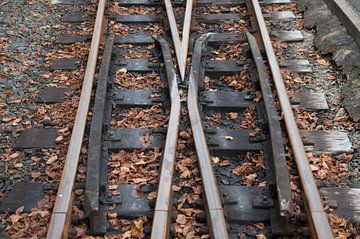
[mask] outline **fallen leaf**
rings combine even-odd
[[[12,224],[16,224],[18,221],[19,223],[19,221],[22,217],[21,216],[16,214],[12,214],[9,218]]]
[[[57,155],[54,155],[48,159],[46,163],[49,165],[50,165],[56,162],[58,158]]]
[[[63,140],[63,136],[62,135],[58,136],[55,140],[57,142],[59,142]]]
[[[238,113],[234,112],[230,112],[228,115],[229,118],[233,120],[237,119],[238,115]]]
[[[116,219],[117,217],[117,213],[115,212],[108,212],[108,218],[111,219]]]
[[[143,231],[143,225],[144,223],[142,219],[141,218],[134,221],[134,223],[136,228],[141,232]]]
[[[22,168],[23,166],[23,164],[21,163],[18,163],[14,164],[14,167],[17,168]]]
[[[257,176],[257,175],[258,174],[254,173],[252,174],[251,174],[247,176],[243,177],[245,178],[245,182],[244,183],[248,186],[250,186],[254,183]]]
[[[311,171],[318,171],[319,169],[319,167],[315,165],[311,164],[310,163],[310,167]]]
[[[14,159],[18,157],[20,154],[16,152],[17,153],[14,153],[9,156],[11,158],[9,159]]]
[[[181,131],[180,133],[180,137],[184,138],[185,139],[190,139],[191,137],[187,131]]]
[[[261,229],[261,230],[265,228],[264,224],[262,223],[254,223],[256,224],[252,224],[259,229]]]
[[[109,185],[108,188],[110,190],[117,190],[118,186],[119,185]]]
[[[331,65],[332,64],[328,61],[324,59],[320,59],[316,61],[318,62],[318,63],[322,65],[327,66]]]
[[[231,162],[228,160],[223,160],[220,164],[220,166],[224,167],[227,166],[231,165]]]
[[[120,68],[116,73],[124,74],[127,73],[127,69],[125,68]]]
[[[220,160],[219,157],[211,157],[213,163],[215,164],[219,163]]]
[[[263,234],[262,233],[257,235],[256,234],[256,239],[267,239],[267,237]]]
[[[178,216],[177,214],[176,222],[183,225],[184,224],[186,223],[186,218],[184,214],[179,214]]]

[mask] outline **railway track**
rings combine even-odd
[[[291,236],[294,232],[290,224],[292,212],[292,193],[290,187],[290,175],[287,168],[285,146],[279,115],[268,72],[270,70],[278,98],[304,191],[307,220],[312,236],[319,238],[332,238],[332,231],[324,209],[323,203],[312,175],[300,134],[297,127],[262,13],[258,1],[248,1],[240,3],[227,2],[214,8],[237,6],[235,10],[217,16],[211,13],[213,6],[200,2],[176,6],[180,14],[175,15],[171,1],[164,1],[164,9],[154,2],[156,14],[114,16],[106,42],[98,79],[90,132],[85,193],[85,210],[88,216],[91,234],[104,234],[115,230],[108,227],[108,212],[129,220],[147,218],[141,220],[151,238],[169,238],[175,235],[172,225],[174,195],[172,191],[181,111],[178,82],[184,81],[183,88],[188,84],[187,105],[190,122],[184,126],[191,127],[202,180],[204,209],[210,238],[235,238],[245,231],[241,228],[250,223],[265,223],[263,230],[267,235],[280,236]],[[69,205],[64,203],[64,195],[70,203],[71,188],[60,185],[57,200],[47,238],[60,238],[61,232]],[[74,150],[70,147],[64,177],[75,174],[76,157],[81,147],[77,144]],[[239,59],[218,59],[216,54],[225,54],[223,47],[236,43]],[[235,90],[229,83],[234,75],[247,82],[243,90]],[[187,57],[191,26],[197,30],[192,32],[191,59],[191,68],[186,79]],[[96,26],[102,26],[101,21],[105,3],[100,1]],[[166,38],[172,40],[179,75],[176,74],[172,52]],[[118,5],[131,8],[148,2],[123,2]],[[80,129],[84,129],[86,107],[81,107],[78,115],[82,116]],[[141,57],[126,55],[126,44],[139,53]],[[93,46],[99,43],[100,28],[93,35]],[[90,87],[85,86],[87,98],[85,105],[89,105]],[[72,142],[79,142],[83,133],[73,129],[78,138]],[[133,84],[129,85],[121,80],[128,75]],[[94,57],[88,70],[95,69],[95,52]],[[269,65],[265,65],[261,50],[267,57]],[[219,157],[226,166],[215,165]],[[213,115],[220,116],[220,122],[214,123]],[[237,180],[223,176],[232,174],[238,176]],[[181,39],[177,28],[183,24]],[[120,30],[120,35],[113,35],[112,30]],[[138,116],[134,123],[128,115]],[[157,32],[164,32],[165,38],[159,36]],[[143,155],[148,162],[142,160],[138,155]],[[57,224],[59,214],[63,222]],[[255,32],[257,39],[250,33],[243,31]],[[239,126],[229,123],[240,121]],[[156,82],[148,82],[147,77]],[[62,209],[57,205],[64,205]]]
[[[178,237],[183,220],[192,222],[194,237],[227,238],[252,237],[260,234],[267,237],[298,236],[308,236],[294,224],[294,197],[291,185],[292,172],[289,168],[289,155],[293,155],[303,192],[303,209],[312,238],[333,238],[333,233],[323,205],[333,199],[331,193],[321,195],[314,179],[306,153],[309,146],[316,147],[304,135],[315,138],[316,134],[299,132],[292,108],[304,102],[294,101],[300,96],[288,95],[280,70],[280,65],[270,40],[277,37],[285,41],[299,41],[299,33],[286,31],[269,33],[266,24],[267,20],[290,21],[293,15],[288,12],[263,13],[261,7],[273,4],[288,4],[286,0],[253,1],[242,0],[217,2],[210,0],[180,2],[137,0],[111,3],[106,7],[107,1],[99,0],[93,36],[68,36],[61,40],[67,43],[92,40],[81,95],[62,176],[57,192],[56,200],[46,238],[68,238],[76,180],[77,168],[90,109],[91,117],[86,165],[86,177],[84,185],[83,207],[87,217],[88,235],[127,235],[136,232],[138,237],[165,238]],[[66,17],[75,23],[84,17],[70,15]],[[93,107],[91,102],[93,86],[96,79]],[[249,229],[249,225],[256,225],[256,234]],[[301,71],[305,67],[288,64]],[[100,47],[102,55],[97,73]],[[181,201],[188,195],[194,197]]]

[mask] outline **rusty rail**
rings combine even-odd
[[[184,20],[182,38],[182,59],[184,66],[183,70],[181,73],[180,71],[181,79],[184,80],[185,73],[186,67],[186,62],[187,58],[188,50],[190,35],[190,31],[192,18],[193,8],[193,0],[187,0],[185,12],[185,16]]]
[[[193,0],[188,0],[186,4],[185,16],[184,21],[181,41],[180,39],[179,32],[176,23],[175,15],[174,14],[172,5],[170,0],[165,0],[164,2],[168,21],[170,26],[170,30],[173,42],[180,75],[182,80],[184,80],[186,67],[186,62],[188,50],[190,35],[190,31],[192,18]]]
[[[152,239],[169,238],[169,233],[170,217],[172,205],[172,188],[177,146],[178,133],[179,127],[181,105],[177,82],[177,78],[173,64],[171,52],[167,43],[162,37],[156,36],[155,39],[161,48],[165,65],[168,83],[169,93],[171,101],[171,109],[170,113],[165,145],[161,167],[157,197],[155,208],[151,237]]]
[[[275,86],[282,111],[284,115],[284,120],[298,170],[304,192],[304,196],[309,224],[311,228],[313,238],[321,238],[326,239],[333,238],[332,231],[326,214],[324,210],[323,204],[311,170],[309,164],[307,156],[304,147],[295,119],[289,100],[284,82],[283,81],[280,69],[269,35],[258,0],[252,0],[252,4],[257,21],[262,40],[264,45],[273,80]]]
[[[193,58],[190,73],[188,96],[188,100],[187,104],[193,135],[201,173],[207,209],[208,222],[212,239],[213,238],[218,239],[224,239],[229,238],[224,212],[218,188],[216,179],[210,157],[209,149],[207,145],[203,127],[201,121],[198,96],[198,88],[200,64],[201,64],[202,50],[204,43],[210,34],[203,34],[196,42],[194,47]]]
[[[106,4],[106,0],[99,0],[93,35],[84,78],[78,107],[75,120],[67,155],[58,191],[47,234],[47,239],[56,239],[67,238],[67,234],[63,232],[66,230],[66,220],[69,220],[71,208],[72,195],[77,169],[87,118],[89,108],[97,61],[101,35],[104,18],[104,13]]]
[[[176,23],[175,15],[174,14],[172,5],[170,0],[166,0],[164,1],[168,22],[169,20],[170,30],[171,34],[174,45],[177,61],[180,74],[183,80],[184,75],[181,74],[181,72],[185,72],[185,66],[182,59],[183,59],[182,46],[178,30]]]

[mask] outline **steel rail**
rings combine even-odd
[[[183,81],[185,74],[186,66],[186,62],[187,58],[188,50],[190,35],[190,31],[192,18],[193,6],[193,0],[189,0],[185,1],[187,2],[185,11],[185,15],[183,27],[182,38],[182,59],[184,66],[183,71],[180,71],[181,78]]]
[[[179,129],[180,115],[181,106],[176,74],[174,68],[170,49],[166,41],[162,37],[156,36],[154,38],[159,44],[162,50],[163,58],[165,65],[169,91],[171,103],[171,107],[167,132],[159,180],[159,183],[152,227],[151,237],[152,239],[169,238],[170,232],[169,234],[170,217],[172,205],[172,188],[177,146],[178,133]]]
[[[99,0],[93,35],[84,78],[80,98],[73,129],[62,175],[50,223],[47,234],[47,239],[58,239],[65,238],[68,236],[64,234],[66,219],[71,216],[69,212],[71,209],[71,198],[77,170],[82,143],[85,130],[93,85],[99,48],[102,29],[104,18],[104,13],[106,4],[106,0]]]
[[[324,210],[323,204],[311,170],[301,137],[298,129],[292,108],[290,104],[285,85],[283,81],[280,69],[265,22],[258,0],[252,0],[255,14],[264,45],[266,54],[277,93],[282,111],[284,116],[284,120],[290,142],[304,192],[304,197],[307,210],[308,222],[311,228],[313,238],[329,239],[334,237],[325,211]]]
[[[258,74],[258,78],[264,103],[269,126],[272,154],[272,158],[274,166],[274,170],[277,196],[279,205],[278,205],[281,217],[290,216],[292,211],[291,198],[290,178],[288,172],[283,170],[287,170],[286,154],[282,132],[274,97],[272,93],[272,89],[270,83],[270,78],[267,73],[267,69],[261,55],[259,47],[254,36],[248,32],[245,33],[247,37]]]
[[[170,29],[171,34],[174,45],[177,61],[179,69],[179,72],[185,72],[185,66],[183,62],[182,44],[179,37],[179,34],[174,14],[172,5],[170,0],[165,0],[164,2],[168,20],[169,21]],[[184,76],[185,75],[180,74],[182,81]]]
[[[188,95],[188,100],[187,104],[193,135],[201,173],[207,209],[208,222],[210,229],[211,237],[217,239],[225,239],[229,238],[224,212],[218,188],[216,179],[210,157],[209,149],[207,145],[203,127],[201,121],[198,96],[198,86],[202,52],[204,44],[210,34],[204,34],[196,41],[193,54],[193,59],[190,72]]]

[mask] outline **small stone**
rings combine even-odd
[[[54,122],[48,119],[44,119],[44,120],[40,122],[45,126],[53,126],[56,124]]]
[[[256,229],[253,229],[252,228],[248,229],[245,233],[247,236],[251,236],[252,237],[257,236],[258,233]]]
[[[37,111],[37,107],[34,105],[30,105],[29,107],[28,105],[28,109],[30,112],[34,112],[33,113]]]

